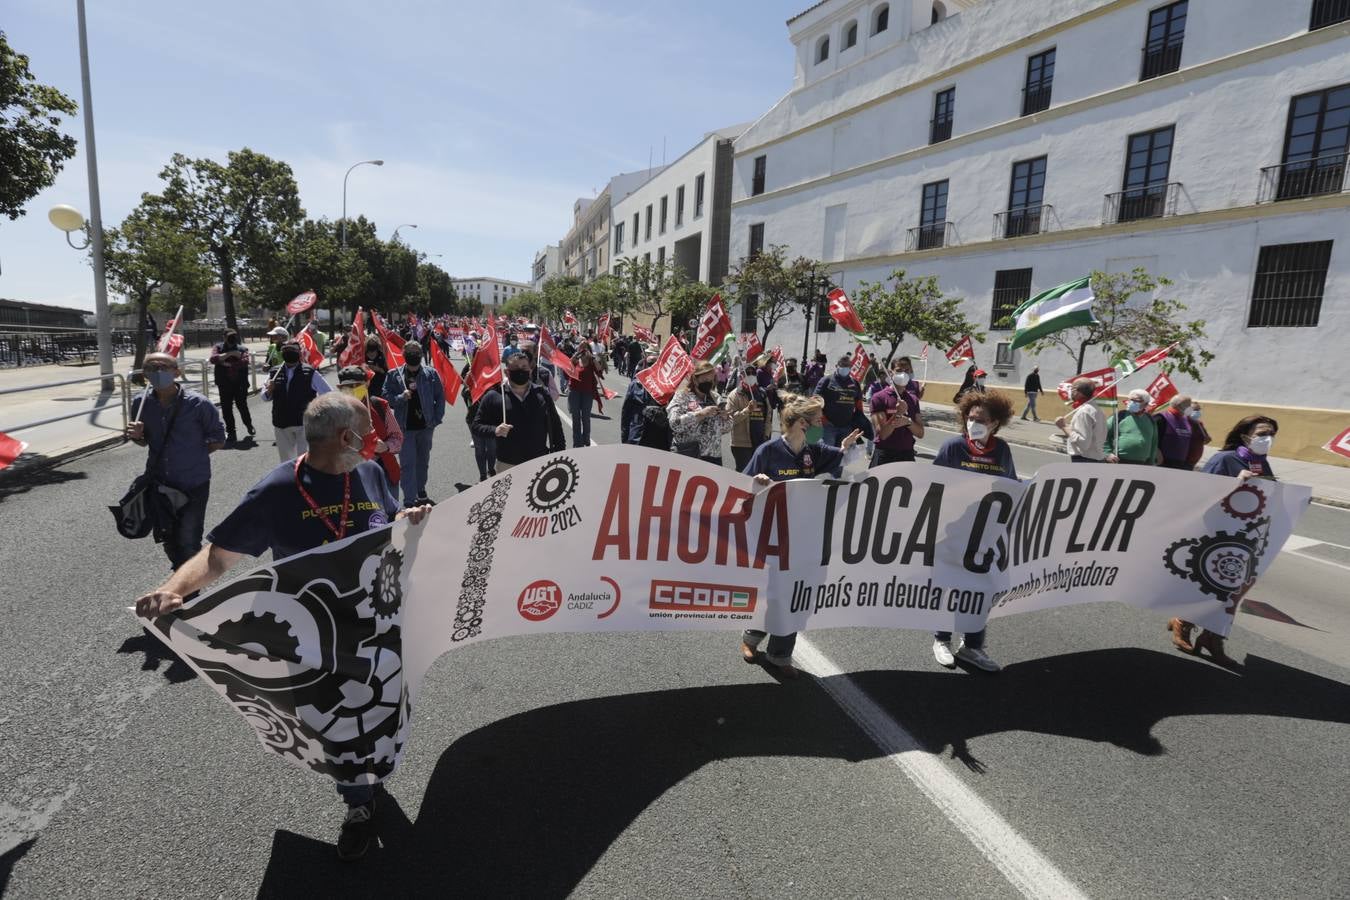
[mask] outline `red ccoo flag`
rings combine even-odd
[[[844,329],[856,335],[864,333],[865,328],[845,291],[839,288],[835,288],[827,294],[829,314]]]
[[[399,336],[389,331],[377,312],[372,309],[371,314],[374,325],[384,345],[387,369],[392,369],[404,365],[404,359],[402,351],[405,341]]]
[[[0,432],[0,470],[6,468],[21,456],[28,446],[28,444],[13,438],[7,434]]]
[[[656,343],[656,338],[652,331],[648,328],[638,324],[634,324],[633,329],[634,335],[640,342],[652,344]]]
[[[744,347],[744,353],[745,359],[752,362],[756,359],[765,351],[761,341],[756,332],[741,333],[740,342]]]
[[[470,370],[470,383],[471,401],[477,403],[485,392],[491,387],[501,383],[503,378],[500,348],[495,323],[489,316],[487,331],[483,340],[473,358]]]
[[[944,354],[953,367],[959,367],[967,362],[974,363],[973,343],[969,335],[966,335],[953,347]]]
[[[553,337],[545,325],[540,327],[538,359],[548,361],[570,379],[577,377],[575,367],[571,359],[559,349]]]
[[[433,367],[440,377],[443,384],[446,398],[450,405],[454,405],[462,390],[462,381],[458,373],[440,348],[439,342],[433,339],[429,341],[431,362]]]
[[[850,374],[853,379],[861,384],[865,376],[870,363],[867,353],[862,344],[858,344],[853,355],[850,367]]]
[[[364,310],[359,307],[352,325],[348,342],[339,357],[338,362],[340,367],[356,365],[363,365],[365,357],[365,347]]]
[[[306,363],[316,369],[322,367],[324,357],[313,338],[306,329],[302,329],[299,334],[298,339]]]
[[[567,325],[577,325],[578,321],[574,314],[568,310],[563,310],[563,322]]]
[[[1178,395],[1178,390],[1175,385],[1165,373],[1161,373],[1148,385],[1147,390],[1151,398],[1148,412],[1154,412],[1163,406],[1174,397]]]
[[[677,338],[673,334],[665,344],[655,364],[639,372],[636,377],[656,402],[663,406],[669,403],[674,394],[693,370],[693,362]]]

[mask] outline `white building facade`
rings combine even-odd
[[[945,294],[963,297],[965,314],[989,334],[976,359],[1001,384],[1019,394],[1024,376],[1038,363],[1048,387],[1075,373],[1075,361],[1058,352],[1037,358],[1007,351],[1012,332],[995,323],[1029,296],[1094,271],[1127,271],[1139,265],[1175,282],[1164,294],[1188,304],[1187,318],[1204,319],[1213,360],[1200,385],[1177,375],[1180,390],[1212,400],[1267,407],[1350,408],[1346,379],[1329,364],[1350,337],[1350,209],[1345,167],[1350,126],[1350,4],[1312,0],[1152,0],[905,0],[824,0],[787,23],[797,56],[792,91],[735,141],[730,260],[774,243],[826,262],[835,281],[851,292],[902,267],[911,275],[936,275]],[[777,326],[769,339],[794,357],[802,351],[804,324],[795,315]],[[824,331],[809,338],[833,357],[851,348],[847,333]],[[954,380],[937,347],[932,378]],[[1084,368],[1106,364],[1096,355]]]
[[[533,289],[530,284],[493,277],[453,278],[453,283],[457,296],[477,301],[482,304],[484,312],[496,313],[505,302],[518,294]]]
[[[698,144],[613,205],[611,273],[627,260],[640,258],[677,264],[687,278],[720,286],[728,267],[731,183],[733,154],[732,139],[748,126],[741,124],[710,133]]]
[[[541,290],[544,283],[550,278],[560,274],[560,264],[559,247],[555,244],[549,244],[537,252],[532,263],[531,276],[531,288],[536,291]]]

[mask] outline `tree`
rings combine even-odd
[[[0,214],[14,221],[24,214],[23,205],[39,192],[52,185],[64,162],[73,157],[77,148],[76,139],[59,131],[60,115],[74,115],[78,108],[72,99],[55,88],[38,83],[30,71],[28,57],[13,50],[8,43],[4,32],[0,30]]]
[[[325,219],[315,220],[307,219],[297,227],[288,230],[281,239],[262,298],[263,303],[270,308],[279,308],[302,291],[314,290],[319,298],[319,305],[335,313],[339,310],[345,311],[349,320],[354,314],[360,298],[369,291],[371,276],[364,260],[358,254],[341,252],[336,224]]]
[[[541,293],[533,291],[524,291],[510,298],[502,307],[501,312],[509,317],[522,316],[532,321],[536,320],[544,310],[544,297]]]
[[[1156,296],[1157,289],[1173,284],[1168,278],[1153,276],[1140,266],[1128,273],[1108,273],[1093,271],[1090,277],[1094,296],[1092,310],[1097,322],[1052,333],[1024,346],[1030,353],[1038,354],[1057,347],[1076,359],[1077,372],[1083,372],[1088,347],[1101,346],[1108,358],[1133,357],[1144,351],[1177,344],[1160,366],[1167,372],[1179,371],[1199,381],[1203,380],[1201,371],[1215,356],[1200,343],[1206,339],[1204,320],[1185,320],[1186,305],[1178,300]],[[1010,315],[998,324],[1011,327],[1014,321]]]
[[[628,297],[623,292],[621,283],[617,277],[607,273],[581,285],[579,289],[579,310],[573,310],[585,320],[598,320],[600,316],[607,314],[622,317],[633,309]]]
[[[821,296],[831,283],[822,262],[801,256],[789,263],[785,245],[771,245],[751,258],[742,260],[727,277],[726,286],[734,298],[762,329],[761,340],[767,346],[769,335],[777,324],[788,316],[799,313],[813,319]]]
[[[631,258],[623,261],[616,267],[615,280],[617,297],[615,301],[623,311],[638,313],[651,319],[653,331],[660,331],[659,321],[669,315],[668,304],[671,288],[678,284],[682,277],[680,271],[672,261],[656,262],[646,258]]]
[[[550,320],[556,322],[561,321],[566,310],[581,317],[578,309],[580,300],[580,280],[573,276],[553,276],[545,281],[541,289],[544,315]]]
[[[282,235],[299,226],[304,217],[294,176],[289,165],[246,148],[230,152],[225,166],[211,159],[192,159],[177,153],[159,176],[165,183],[163,193],[142,198],[202,241],[218,275],[222,289],[227,323],[232,328],[237,328],[233,287],[238,276],[259,296],[267,292],[266,278],[276,273]]]
[[[459,313],[458,298],[450,275],[437,265],[429,262],[420,262],[417,267],[416,279],[417,285],[417,299],[415,306],[418,312],[433,316]]]
[[[943,296],[936,276],[907,277],[904,269],[896,269],[889,275],[893,284],[861,282],[853,300],[860,318],[871,335],[891,345],[885,361],[890,362],[907,334],[934,346],[950,346],[966,334],[971,334],[974,340],[983,341],[986,335],[975,328],[962,312],[960,298]]]
[[[681,280],[671,288],[667,301],[667,309],[672,325],[672,333],[679,333],[688,327],[688,322],[692,320],[697,321],[707,309],[708,301],[720,291],[703,282]]]
[[[146,352],[147,334],[142,324],[153,300],[159,308],[175,311],[181,303],[187,315],[201,306],[211,278],[211,271],[204,261],[205,248],[195,235],[185,231],[152,208],[143,204],[132,211],[117,228],[105,229],[104,258],[108,278],[115,288],[128,296],[136,316],[136,354],[133,368],[140,369]]]

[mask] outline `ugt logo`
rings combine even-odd
[[[1257,485],[1248,482],[1239,486],[1221,501],[1222,508],[1231,517],[1247,524],[1235,531],[1220,531],[1204,537],[1182,539],[1170,545],[1164,554],[1164,565],[1177,577],[1195,582],[1203,593],[1209,594],[1225,605],[1225,611],[1231,615],[1235,614],[1238,604],[1255,582],[1257,566],[1268,548],[1270,517],[1261,517],[1266,505],[1266,496]],[[1181,551],[1187,551],[1183,559],[1177,559]]]

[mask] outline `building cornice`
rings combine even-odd
[[[1211,60],[1145,81],[1133,83],[1051,107],[1043,112],[1006,121],[955,137],[939,144],[925,145],[881,160],[808,182],[783,188],[751,198],[734,201],[733,205],[791,191],[805,185],[822,183],[875,166],[898,161],[993,136],[1192,80],[1350,36],[1350,22],[1291,36]],[[1110,3],[899,88],[887,92],[844,110],[760,143],[736,148],[736,158],[754,154],[808,132],[852,117],[863,111],[903,95],[926,90],[951,81],[955,75],[1013,51],[1042,43],[1047,39],[1138,0],[1117,0]],[[829,76],[835,78],[849,66]]]
[[[1248,220],[1272,218],[1342,208],[1350,208],[1350,192],[1175,215],[1156,219],[1142,219],[1126,223],[1090,226],[1051,231],[1010,239],[992,239],[920,251],[852,257],[826,263],[827,268],[848,267],[852,268],[891,264],[906,264],[1066,243],[1102,240]]]

